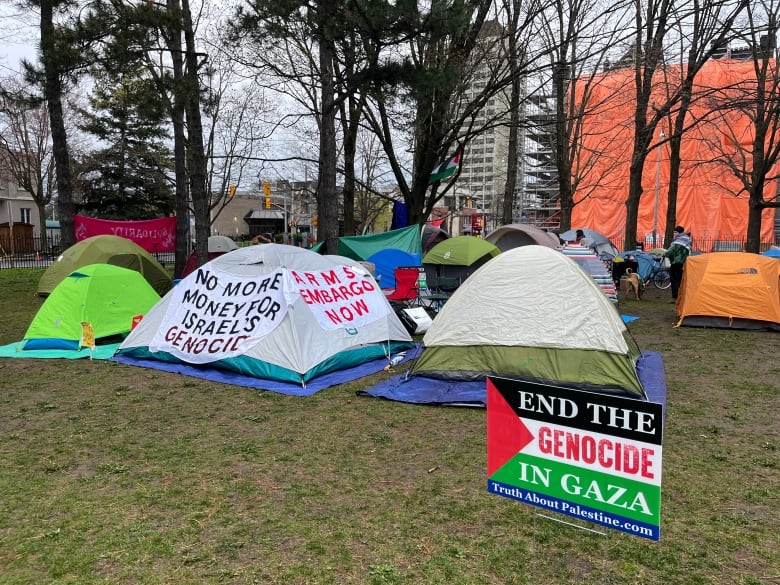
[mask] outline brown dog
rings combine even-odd
[[[639,275],[633,272],[632,268],[627,268],[625,274],[626,279],[628,283],[628,289],[627,298],[632,292],[636,299],[637,300],[641,300],[642,286]]]

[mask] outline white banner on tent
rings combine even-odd
[[[290,286],[298,293],[311,311],[322,328],[328,330],[355,328],[360,327],[386,316],[389,311],[389,305],[382,292],[372,278],[363,275],[356,267],[338,266],[329,270],[317,271],[303,271],[289,270]]]
[[[202,364],[241,355],[276,328],[287,315],[288,306],[297,298],[285,292],[285,271],[281,269],[258,276],[242,276],[229,274],[212,267],[202,267],[183,280],[174,288],[167,311],[160,326],[149,345],[150,352],[164,351],[190,363]]]

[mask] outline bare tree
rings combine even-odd
[[[26,93],[22,81],[17,78],[8,78],[0,81],[0,152],[0,156],[14,181],[31,194],[37,207],[40,229],[41,249],[48,250],[45,207],[51,203],[55,188],[54,162],[47,105],[31,98]]]
[[[160,101],[168,111],[173,128],[177,226],[175,274],[181,274],[189,254],[189,226],[190,210],[194,214],[198,257],[201,263],[206,262],[209,227],[208,192],[206,188],[206,159],[203,144],[200,104],[201,87],[199,77],[206,55],[196,50],[196,28],[200,13],[193,15],[188,0],[167,0],[163,2],[121,2],[117,0],[97,0],[85,7],[79,20],[81,36],[100,43],[95,52],[96,58],[103,68],[111,68],[118,62],[141,61],[155,83]]]
[[[208,41],[211,57],[203,79],[205,88],[204,111],[206,150],[208,165],[209,205],[211,221],[216,220],[231,200],[234,189],[256,187],[256,160],[265,150],[272,126],[267,120],[272,117],[273,110],[262,85],[247,77],[247,73],[241,70],[228,52],[224,51],[215,38]]]
[[[279,85],[279,93],[291,97],[295,103],[303,106],[304,111],[283,119],[280,125],[306,117],[313,117],[316,122],[319,146],[317,160],[318,165],[316,198],[317,202],[318,236],[329,253],[337,253],[338,245],[340,199],[337,192],[337,163],[339,155],[337,136],[337,119],[340,100],[344,97],[338,95],[339,84],[335,78],[339,39],[344,38],[346,14],[338,0],[327,0],[306,4],[296,2],[285,4],[255,0],[242,10],[235,31],[236,38],[249,39],[267,55],[260,59],[252,58],[252,65],[258,60],[261,68],[274,77]]]
[[[344,233],[348,235],[356,233],[357,222],[355,218],[356,203],[359,195],[356,191],[357,180],[356,173],[356,159],[358,147],[358,134],[360,130],[366,99],[364,94],[350,91],[346,86],[342,91],[344,99],[339,100],[339,117],[343,146],[343,175],[344,179],[343,194],[343,209]],[[339,52],[340,58],[336,60],[335,67],[336,79],[354,79],[361,59],[356,36],[352,31],[339,44]]]
[[[685,63],[680,63],[679,68],[668,67],[666,71],[667,82],[670,75],[677,75],[673,82],[679,95],[679,101],[671,113],[667,132],[670,152],[670,175],[667,202],[666,229],[664,241],[671,242],[674,236],[673,230],[677,223],[676,213],[681,163],[680,155],[683,136],[692,123],[688,121],[688,114],[694,98],[693,93],[694,82],[703,65],[717,52],[723,50],[734,36],[732,26],[735,20],[748,5],[748,1],[732,2],[720,2],[692,0],[692,10],[688,17],[677,19],[676,24],[679,41],[688,49],[680,51],[680,56],[686,56]]]
[[[687,0],[683,3],[666,0],[648,0],[646,4],[636,3],[635,20],[635,40],[632,48],[636,99],[634,114],[634,135],[629,175],[629,187],[626,203],[626,222],[625,241],[627,246],[636,241],[639,204],[643,192],[642,178],[647,157],[653,148],[659,148],[654,138],[660,124],[676,109],[681,133],[688,108],[693,80],[703,65],[728,37],[734,21],[750,2],[746,0],[735,2],[728,0]],[[659,92],[659,72],[665,70],[666,60],[664,46],[673,27],[679,31],[687,31],[688,60],[679,79],[675,81],[666,76]],[[675,141],[680,138],[675,127]]]
[[[184,76],[184,59],[182,51],[182,28],[177,17],[179,12],[178,0],[166,0],[165,12],[171,17],[159,29],[171,59],[170,84],[164,81],[169,77],[162,72],[157,77],[161,95],[170,95],[168,102],[170,116],[173,128],[176,211],[176,245],[174,275],[181,276],[185,268],[189,253],[189,191],[187,152],[187,134],[185,124],[186,95],[180,90]],[[167,94],[165,87],[169,85],[173,88]],[[150,66],[149,71],[155,71],[156,67]]]
[[[437,0],[427,6],[425,12],[410,8],[402,21],[406,36],[366,39],[371,83],[368,88],[369,105],[366,110],[366,122],[380,138],[399,189],[406,202],[411,222],[419,223],[426,219],[434,207],[455,183],[429,185],[431,172],[440,163],[479,135],[499,128],[510,131],[513,124],[510,117],[513,82],[536,68],[543,51],[532,54],[533,45],[529,39],[534,19],[540,16],[542,7],[539,3],[530,4],[521,11],[519,6],[507,5],[501,10],[491,2],[459,4],[452,15],[448,4]],[[518,9],[516,15],[504,13],[514,8]],[[525,47],[521,60],[518,46]],[[504,25],[508,18],[512,26]],[[510,46],[508,38],[514,36]]]
[[[736,179],[741,188],[737,195],[744,193],[748,195],[748,217],[745,250],[756,253],[760,252],[762,217],[766,209],[780,208],[778,197],[778,182],[780,174],[780,71],[777,64],[779,56],[776,35],[780,4],[775,0],[748,4],[745,21],[740,28],[739,42],[747,56],[744,76],[727,87],[712,88],[708,99],[712,112],[709,121],[713,126],[719,139],[710,141],[709,146],[716,154],[715,161],[726,167]]]
[[[42,67],[42,87],[48,110],[56,172],[57,198],[63,247],[67,248],[76,242],[73,221],[73,186],[71,166],[64,115],[63,98],[65,91],[65,77],[82,58],[78,48],[62,41],[61,32],[55,21],[55,13],[61,10],[67,10],[71,3],[61,0],[30,0],[29,4],[40,8],[40,59]],[[39,77],[33,67],[28,65],[27,68],[31,78]]]
[[[207,162],[203,139],[203,131],[201,113],[201,97],[199,75],[203,54],[197,51],[194,20],[191,12],[189,0],[180,0],[179,11],[177,15],[180,19],[184,40],[184,71],[180,89],[184,94],[184,110],[188,131],[187,144],[188,148],[189,190],[195,218],[196,260],[198,265],[206,264],[208,256],[208,239],[210,231],[209,202],[207,184]]]
[[[521,149],[520,141],[521,105],[524,95],[525,80],[521,74],[525,52],[520,42],[518,34],[519,30],[522,4],[519,0],[504,0],[504,11],[507,15],[507,51],[506,56],[508,60],[511,80],[508,99],[509,123],[507,143],[507,163],[506,178],[501,209],[501,219],[503,224],[509,224],[513,222],[518,178],[518,154]]]
[[[377,193],[378,181],[382,176],[381,164],[383,160],[381,147],[378,142],[376,136],[367,132],[363,132],[358,137],[358,148],[360,163],[360,174],[355,195],[354,209],[355,221],[361,232],[373,226],[378,217],[387,210],[391,200],[388,196]]]
[[[560,229],[565,231],[571,227],[571,213],[576,204],[600,191],[612,187],[606,183],[609,175],[603,172],[616,164],[615,145],[605,143],[604,138],[598,138],[599,150],[588,147],[595,137],[586,134],[584,121],[587,117],[602,115],[605,107],[610,107],[607,99],[599,97],[599,82],[602,70],[609,67],[609,56],[625,41],[632,11],[630,2],[605,3],[601,0],[556,0],[545,12],[547,18],[540,19],[540,37],[549,50],[549,67],[543,74],[542,88],[549,87],[554,110],[553,123],[544,117],[544,107],[541,117],[530,116],[529,123],[541,124],[540,133],[546,133],[552,128],[555,166],[557,170],[558,192],[560,207]],[[597,165],[604,175],[596,178],[593,172]],[[544,98],[540,95],[535,95],[536,103]]]

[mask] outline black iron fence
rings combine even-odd
[[[46,246],[41,245],[41,237],[34,237],[16,238],[10,241],[7,237],[0,237],[0,269],[7,268],[29,268],[48,267],[62,252],[57,242],[49,240]],[[745,240],[730,240],[693,237],[693,250],[701,252],[744,251]],[[175,261],[175,252],[152,252],[153,256],[162,264],[172,266]],[[764,251],[775,245],[780,245],[780,238],[772,242],[761,242],[759,251]],[[625,250],[622,239],[616,239],[612,241],[619,250]],[[647,252],[653,248],[652,242],[644,242],[644,248]],[[636,249],[635,246],[628,249]],[[660,240],[655,243],[661,244]],[[659,245],[655,247],[664,247]]]
[[[10,239],[7,235],[0,238],[0,269],[17,268],[33,268],[46,267],[52,264],[62,252],[57,240],[49,239],[44,246],[39,236],[16,237]],[[175,252],[150,252],[163,265],[173,265],[175,261]]]
[[[694,236],[692,238],[692,250],[698,252],[704,253],[715,252],[740,251],[745,251],[745,239],[724,239],[701,237]],[[636,246],[624,247],[622,238],[618,239],[613,239],[612,242],[619,250],[632,250],[641,245],[644,250],[648,251],[654,248],[665,248],[663,238],[657,238],[655,246],[650,239],[643,242],[638,242]],[[765,251],[774,246],[780,245],[780,237],[776,237],[774,241],[760,242],[759,252]]]

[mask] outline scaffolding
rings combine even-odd
[[[555,120],[555,108],[553,96],[538,94],[529,96],[525,108],[525,128],[523,144],[524,161],[523,190],[519,203],[520,216],[540,227],[547,228],[559,227],[559,191],[557,167],[555,163],[556,143]]]

